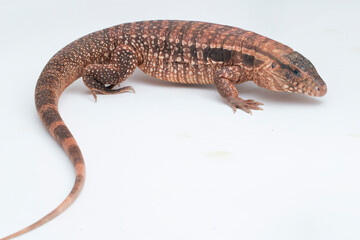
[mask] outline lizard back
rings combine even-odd
[[[114,28],[115,32],[121,32],[121,34],[116,34],[121,42],[127,45],[132,45],[138,52],[139,57],[143,60],[138,67],[145,73],[153,77],[171,82],[201,84],[212,84],[214,72],[223,67],[231,64],[232,57],[235,52],[241,52],[243,37],[247,33],[256,34],[238,28],[210,23],[191,21],[163,20],[165,21],[150,21],[130,23],[124,24]]]

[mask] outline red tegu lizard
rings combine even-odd
[[[245,100],[239,97],[235,85],[248,81],[252,81],[259,86],[274,91],[301,93],[313,96],[324,96],[327,91],[326,85],[309,60],[289,47],[253,32],[233,27],[202,22],[188,21],[146,21],[122,24],[89,34],[69,44],[53,56],[42,71],[37,83],[35,93],[36,108],[44,125],[70,158],[74,166],[76,174],[76,179],[72,190],[65,200],[54,210],[35,223],[1,240],[8,240],[30,231],[44,224],[59,215],[72,204],[79,194],[84,184],[85,174],[85,165],[80,149],[74,138],[62,120],[58,111],[58,100],[62,92],[78,78],[82,77],[85,84],[96,99],[96,94],[116,94],[126,92],[135,92],[131,86],[117,87],[120,83],[124,82],[134,71],[138,67],[147,74],[156,78],[172,82],[192,84],[211,84],[215,85],[220,95],[234,111],[240,109],[248,113],[252,110],[261,110],[262,103],[252,100]]]

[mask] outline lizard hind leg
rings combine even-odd
[[[118,88],[114,88],[124,81],[133,73],[137,66],[138,62],[136,52],[131,46],[122,45],[115,49],[113,53],[109,64],[91,64],[86,66],[84,70],[83,79],[84,83],[89,89],[93,95],[96,102],[97,98],[97,94],[117,94],[125,92],[135,92],[133,88],[130,86]]]

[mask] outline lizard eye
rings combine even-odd
[[[300,76],[300,72],[296,69],[294,70],[293,71],[294,75],[296,76]]]
[[[276,62],[273,62],[271,66],[273,69],[277,66]]]

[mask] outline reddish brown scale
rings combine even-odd
[[[228,35],[222,35],[221,32],[227,32],[235,38],[234,33],[239,32],[237,28],[225,27],[218,25],[196,22],[168,21],[160,21],[156,22],[138,23],[142,25],[141,31],[143,35],[147,37],[146,43],[137,43],[138,39],[135,30],[126,29],[127,34],[122,36],[122,40],[125,44],[135,42],[135,47],[143,45],[144,62],[138,67],[146,73],[157,78],[169,81],[184,83],[193,83],[208,84],[213,82],[212,78],[215,70],[223,66],[222,62],[216,62],[208,56],[211,52],[210,50],[211,46],[222,50],[224,44],[223,39]],[[197,35],[200,31],[208,35]],[[232,48],[231,44],[224,47]],[[124,28],[119,30],[124,32]],[[196,59],[193,58],[196,53]]]
[[[260,110],[261,103],[251,100],[244,100],[239,97],[235,84],[253,80],[257,85],[275,91],[297,92],[313,96],[323,96],[326,92],[326,85],[317,73],[311,62],[297,52],[282,44],[252,32],[233,27],[201,22],[181,21],[148,21],[122,24],[90,34],[79,39],[65,47],[53,56],[43,70],[36,85],[35,96],[36,107],[40,117],[49,132],[65,151],[74,165],[76,176],[74,186],[64,202],[49,214],[30,226],[0,240],[8,240],[30,231],[44,224],[60,214],[73,203],[81,191],[85,178],[85,165],[80,149],[74,138],[64,123],[58,111],[58,100],[62,92],[72,83],[82,76],[84,82],[96,99],[96,94],[116,94],[134,90],[130,87],[115,88],[133,73],[136,67],[151,76],[171,82],[198,84],[214,84],[222,97],[234,110],[239,109],[249,113],[253,110]]]

